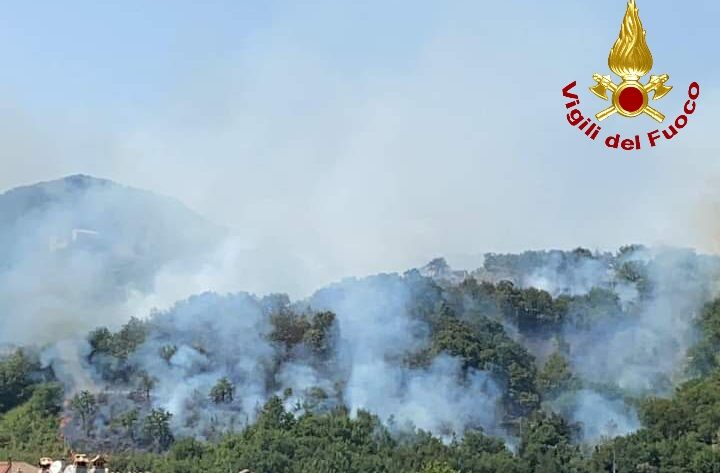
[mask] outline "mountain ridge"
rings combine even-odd
[[[67,177],[11,189],[0,195],[0,312],[11,314],[16,321],[0,321],[0,342],[26,341],[37,330],[36,325],[51,327],[47,332],[53,335],[68,332],[80,327],[80,319],[93,320],[102,315],[108,323],[127,319],[128,302],[153,292],[157,274],[171,265],[193,268],[200,267],[225,239],[227,230],[208,221],[175,199],[86,175],[72,175]]]

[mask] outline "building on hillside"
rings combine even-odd
[[[40,459],[37,465],[32,465],[22,462],[17,462],[10,460],[6,462],[0,462],[0,473],[110,473],[106,466],[106,460],[103,456],[98,455],[91,459],[86,454],[73,454],[72,458],[72,462],[66,463],[60,459],[56,461],[48,457],[44,457]]]
[[[73,461],[62,470],[63,473],[109,473],[109,471],[106,467],[106,460],[103,456],[98,455],[91,459],[90,459],[88,455],[80,453],[75,453],[73,456]],[[52,467],[50,471],[52,472]]]
[[[75,228],[70,231],[69,234],[60,236],[54,235],[49,238],[49,251],[52,253],[63,250],[78,249],[91,249],[97,247],[100,242],[100,233],[94,230],[87,229]]]
[[[52,473],[51,469],[53,466],[53,459],[48,457],[42,457],[39,462],[39,469],[38,473]]]
[[[52,458],[44,457],[40,459],[37,465],[31,465],[27,463],[9,460],[5,462],[0,462],[0,473],[115,473],[106,468],[106,459],[100,455],[90,459],[88,455],[82,454],[72,454],[72,461],[67,464],[63,460],[55,461]],[[245,469],[238,473],[252,473],[251,470]]]

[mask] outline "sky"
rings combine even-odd
[[[590,116],[606,106],[587,91],[594,73],[609,74],[606,57],[619,32],[626,2],[530,1],[250,1],[7,1],[0,8],[0,134],[0,190],[82,172],[177,198],[212,221],[232,228],[244,248],[254,252],[246,270],[264,281],[243,280],[256,289],[303,291],[345,276],[407,269],[444,255],[456,266],[472,265],[481,253],[582,246],[606,251],[628,243],[688,246],[713,253],[720,248],[716,220],[720,208],[717,115],[720,98],[716,44],[720,26],[720,2],[710,1],[637,0],[655,62],[653,73],[669,73],[673,91],[655,106],[672,119],[680,113],[691,81],[702,85],[697,111],[676,138],[653,149],[630,153],[606,149],[601,142],[591,142],[566,122],[562,87],[577,80],[583,113]],[[611,117],[602,126],[630,136],[658,128],[651,119]]]

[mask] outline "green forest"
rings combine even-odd
[[[293,302],[286,295],[202,294],[145,318],[133,318],[119,328],[98,327],[79,337],[76,365],[50,360],[53,349],[31,346],[9,349],[0,360],[0,456],[35,462],[41,456],[65,458],[70,450],[107,453],[113,471],[229,473],[247,468],[256,473],[481,473],[720,472],[720,299],[716,299],[715,284],[719,266],[715,259],[681,251],[658,254],[634,245],[610,254],[578,249],[571,252],[530,252],[519,255],[486,255],[482,269],[457,275],[439,259],[424,269],[344,281],[324,288],[307,300]],[[384,399],[383,385],[362,388],[356,373],[378,366],[366,379],[392,374],[399,379]],[[443,391],[437,379],[453,379],[453,390]],[[364,322],[381,328],[361,337]],[[423,397],[436,386],[440,394],[427,400]],[[399,412],[378,412],[386,403]],[[424,421],[436,409],[438,420]]]

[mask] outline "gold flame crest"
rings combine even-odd
[[[607,94],[608,90],[612,92],[612,106],[598,113],[595,117],[601,121],[616,113],[626,117],[634,117],[644,113],[661,123],[666,116],[648,105],[650,92],[654,92],[653,100],[659,100],[670,92],[673,86],[666,86],[665,82],[669,81],[669,75],[665,74],[651,76],[647,84],[640,84],[639,79],[649,73],[653,66],[653,57],[646,41],[646,32],[643,27],[635,0],[629,0],[618,39],[611,49],[608,59],[608,65],[612,72],[622,78],[621,84],[615,84],[609,75],[594,74],[593,78],[597,84],[589,89],[597,96],[604,100],[608,100]]]

